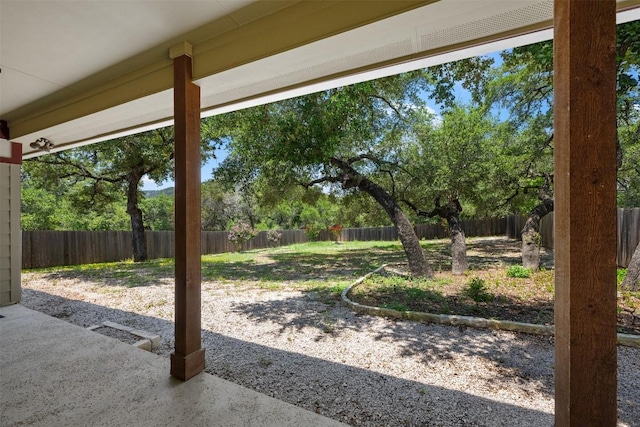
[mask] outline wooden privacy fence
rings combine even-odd
[[[25,269],[119,261],[133,258],[131,231],[22,231],[22,267]],[[174,258],[174,231],[146,231],[146,236],[148,259]],[[214,254],[234,251],[237,247],[228,240],[228,231],[203,231],[201,235],[201,254]],[[307,242],[307,236],[305,230],[283,230],[279,245],[287,245]],[[266,239],[266,232],[260,232],[255,238],[243,245],[243,250],[247,250],[264,248],[275,245]]]
[[[25,269],[119,261],[133,257],[130,231],[22,231],[22,265]],[[174,257],[174,231],[146,231],[148,259],[169,258]],[[342,229],[340,241],[392,241],[398,239],[395,227],[352,228]],[[235,251],[235,245],[228,240],[228,231],[203,231],[201,237],[202,254],[214,254]],[[505,235],[505,219],[486,219],[480,220],[462,221],[467,236],[480,236]],[[420,239],[444,238],[448,236],[448,230],[440,224],[432,225],[423,224],[415,227],[416,233]],[[308,242],[306,230],[283,230],[278,245],[288,245]],[[262,231],[250,241],[243,244],[242,250],[260,249],[277,245],[268,241],[266,232]],[[325,230],[319,235],[319,240],[329,240],[329,233]]]
[[[392,241],[398,239],[397,230],[392,226],[387,227],[347,228],[342,230],[340,238],[341,241]],[[506,229],[505,218],[489,218],[491,219],[473,220],[462,221],[462,226],[465,232],[466,236],[474,237],[505,235]],[[414,226],[414,229],[419,239],[434,239],[445,238],[449,236],[448,228],[440,224],[422,224]]]
[[[632,256],[640,240],[640,208],[629,208],[625,209],[619,208],[617,211],[617,263],[619,267],[625,268],[628,266]],[[541,243],[543,247],[550,248],[554,248],[554,240],[553,231],[554,218],[552,213],[543,218],[540,225]],[[521,231],[526,221],[526,217],[519,215],[508,216],[506,225],[508,237],[521,240]],[[586,233],[591,230],[585,230]]]

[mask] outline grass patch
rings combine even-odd
[[[409,307],[401,302],[397,301],[392,301],[384,304],[380,307],[384,308],[391,309],[398,311],[409,311]]]
[[[328,283],[328,282],[313,281],[302,284],[302,290],[311,296],[311,297],[328,304],[339,301],[341,299],[341,295],[345,288],[349,287],[349,282]]]
[[[371,305],[403,311],[421,311],[425,305],[440,307],[445,299],[441,291],[442,283],[436,280],[420,278],[414,278],[397,275],[374,274],[365,279],[362,284],[354,288],[351,294],[353,299],[366,305]]]
[[[507,277],[518,278],[530,278],[532,274],[532,270],[519,265],[513,265],[508,268],[506,273]]]

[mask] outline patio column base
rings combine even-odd
[[[171,353],[171,375],[179,380],[186,381],[203,371],[205,364],[205,350],[201,348],[187,355],[183,355],[178,353]]]

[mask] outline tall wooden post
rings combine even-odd
[[[201,157],[200,150],[200,88],[192,82],[192,68],[191,45],[184,43],[171,49],[170,55],[174,62],[174,71],[175,193],[175,351],[171,356],[171,375],[182,380],[187,380],[204,370],[204,351],[201,347],[201,243],[200,176]]]
[[[556,426],[616,426],[616,406],[616,160],[615,37],[616,33],[615,0],[555,0],[554,19],[554,58],[555,220],[555,364],[555,412]]]

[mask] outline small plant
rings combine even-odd
[[[492,293],[488,292],[486,283],[483,279],[479,278],[472,278],[467,284],[463,291],[463,293],[474,301],[477,305],[482,302],[487,302],[492,301],[495,297]]]
[[[282,233],[275,229],[271,229],[273,230],[268,230],[266,233],[266,237],[269,242],[275,244],[279,243],[282,236]]]
[[[329,236],[331,240],[337,243],[341,234],[343,227],[341,224],[335,224],[337,225],[332,225],[328,227],[327,226],[328,233],[329,231]]]
[[[320,234],[323,229],[318,224],[314,223],[315,224],[307,224],[305,228],[306,233],[309,239],[312,240],[317,240]]]
[[[507,270],[507,277],[518,278],[530,278],[532,273],[531,269],[523,267],[524,266],[518,265],[511,265]]]
[[[242,221],[238,221],[231,227],[229,231],[228,240],[232,242],[236,245],[236,248],[239,252],[242,248],[242,245],[256,236],[257,232],[248,224]]]

